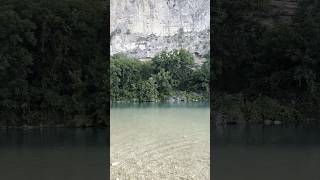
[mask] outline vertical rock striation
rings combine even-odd
[[[111,12],[110,22],[111,22],[110,32],[111,40],[111,45],[110,49],[111,55],[118,53],[124,53],[136,58],[143,59],[152,57],[157,53],[163,50],[169,50],[181,48],[187,49],[200,57],[209,52],[210,44],[210,0],[111,0],[110,4]]]

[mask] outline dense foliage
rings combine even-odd
[[[305,0],[299,1],[298,8],[296,14],[291,21],[267,23],[263,20],[270,19],[274,15],[268,5],[268,1],[250,1],[242,0],[238,1],[227,0],[223,1],[215,1],[214,12],[214,37],[213,41],[214,45],[214,58],[212,74],[213,80],[212,87],[213,91],[212,106],[214,111],[218,111],[230,119],[234,119],[246,122],[251,122],[262,123],[267,120],[273,120],[288,121],[296,123],[312,119],[319,122],[320,94],[320,13],[320,5],[316,1],[310,0]]]
[[[105,126],[107,119],[108,93],[109,85],[107,70],[108,68],[106,48],[106,2],[102,0],[48,0],[44,1],[34,0],[1,0],[0,5],[0,118],[0,125],[5,126],[39,125],[88,126]]]
[[[192,54],[183,49],[166,52],[164,51],[158,54],[149,61],[142,61],[130,58],[122,54],[114,55],[111,59],[110,71],[111,91],[111,99],[114,101],[159,101],[172,99],[189,101],[192,100],[205,100],[209,99],[209,63],[208,59],[200,66],[195,63]]]

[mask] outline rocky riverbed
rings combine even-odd
[[[149,180],[168,179],[173,180],[177,179],[200,180],[210,180],[210,139],[209,108],[197,108],[169,107],[157,108],[148,106],[138,108],[130,107],[111,109],[111,162],[110,166],[111,172],[111,180]]]

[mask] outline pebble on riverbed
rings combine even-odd
[[[111,166],[115,166],[119,165],[120,162],[115,162],[111,163]]]

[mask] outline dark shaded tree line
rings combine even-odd
[[[283,122],[297,124],[309,121],[318,122],[320,113],[320,72],[320,4],[312,0],[303,0],[299,2],[296,14],[291,20],[285,23],[276,21],[272,24],[263,23],[263,20],[273,16],[272,12],[268,5],[269,1],[249,1],[241,0],[237,1],[228,0],[224,1],[215,1],[214,12],[215,17],[213,31],[214,31],[213,48],[214,54],[212,66],[212,81],[211,88],[213,89],[212,102],[212,110],[223,115],[227,121],[235,121],[251,123],[262,123],[266,121],[273,121],[278,120]]]
[[[109,82],[107,73],[108,65],[106,50],[106,27],[107,7],[104,0],[61,0],[57,1],[49,0],[44,1],[34,0],[1,0],[0,5],[0,120],[0,126],[37,126],[41,125],[46,126],[54,125],[71,126],[105,126],[107,118]]]
[[[202,65],[195,64],[193,55],[189,52],[183,49],[166,52],[164,51],[158,54],[149,61],[142,61],[128,57],[122,54],[114,55],[111,59],[110,73],[111,89],[111,99],[114,101],[165,101],[174,98],[174,100],[193,101],[204,101],[209,100],[209,82],[210,78],[209,67],[209,61],[208,57]]]

